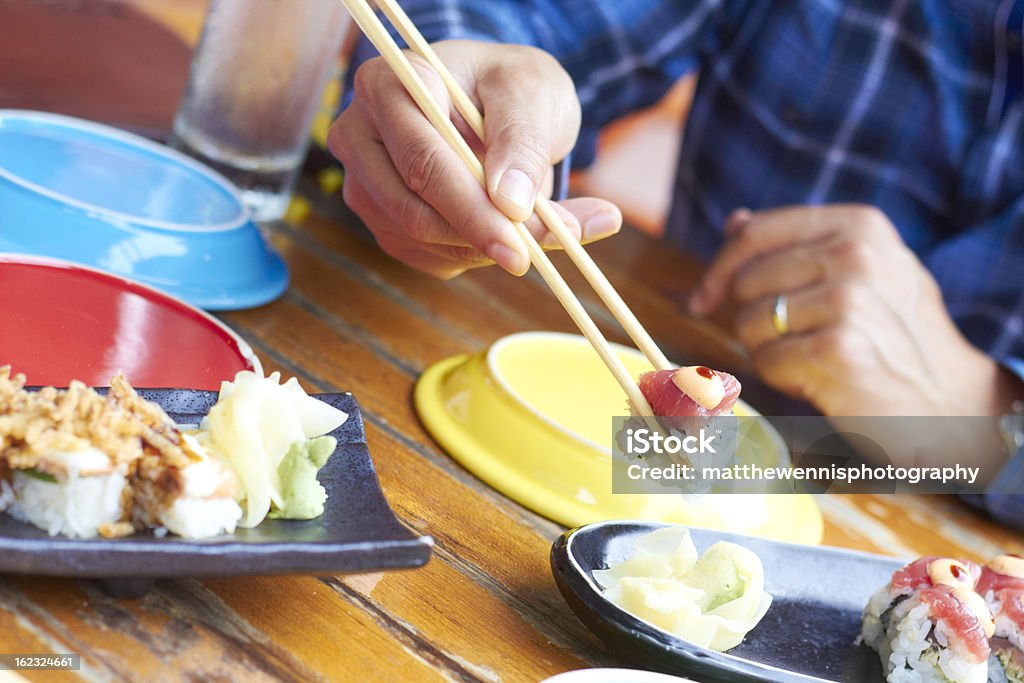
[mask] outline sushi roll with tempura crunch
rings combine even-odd
[[[106,396],[75,380],[65,389],[47,387],[35,392],[24,390],[24,375],[11,376],[10,367],[0,367],[0,511],[52,534],[81,538],[124,536],[147,528],[159,534],[170,532],[193,539],[233,532],[243,512],[235,500],[237,481],[230,467],[209,455],[196,440],[183,433],[158,405],[142,400],[121,374],[113,378]]]

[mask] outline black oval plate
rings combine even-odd
[[[693,645],[637,618],[605,599],[592,576],[592,570],[604,568],[627,557],[639,537],[665,525],[645,522],[611,521],[592,524],[565,533],[552,545],[551,560],[555,581],[572,610],[610,649],[633,664],[670,673],[700,676],[699,680],[862,683],[884,680],[876,652],[854,644],[860,629],[860,613],[874,591],[888,582],[893,572],[904,564],[898,559],[843,549],[797,545],[695,528],[690,533],[700,553],[719,540],[730,541],[754,551],[764,564],[766,589],[774,600],[765,617],[739,645],[724,654]]]
[[[75,539],[49,536],[43,531],[0,513],[0,572],[87,578],[135,577],[152,578],[301,573],[356,573],[423,566],[430,556],[434,540],[427,536],[417,536],[398,521],[384,498],[368,452],[360,409],[352,394],[315,394],[318,399],[349,414],[348,420],[331,434],[338,440],[338,447],[318,476],[328,494],[324,515],[311,521],[267,520],[254,529],[240,529],[234,534],[194,541],[171,535],[158,539],[148,532],[117,539]],[[138,389],[140,395],[159,404],[178,424],[197,424],[217,400],[217,392],[173,389]]]

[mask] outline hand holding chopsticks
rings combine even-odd
[[[433,126],[471,171],[480,183],[485,186],[486,181],[482,164],[429,91],[407,58],[365,0],[342,0],[363,32],[376,47]],[[650,407],[630,375],[535,239],[521,222],[512,221],[512,225],[523,241],[531,262],[626,393],[636,411],[644,415],[651,415]],[[547,200],[539,198],[535,207],[537,214],[566,250],[571,258],[634,341],[657,369],[671,367],[667,360],[598,268],[575,239]],[[481,115],[409,19],[393,0],[384,0],[378,3],[413,49],[432,65],[441,77],[456,107],[478,136],[483,139],[484,129]]]

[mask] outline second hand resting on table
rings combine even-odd
[[[868,205],[832,205],[820,207],[791,207],[755,212],[739,209],[730,216],[725,227],[725,242],[689,303],[693,314],[707,315],[731,297],[736,304],[735,331],[750,352],[760,377],[776,388],[812,403],[825,415],[842,416],[871,415],[1002,415],[1020,392],[1019,381],[964,338],[949,315],[936,282],[885,215]],[[788,331],[781,335],[773,323],[773,309],[779,295],[787,297]]]
[[[735,327],[766,383],[809,401],[826,415],[1000,415],[1023,393],[1021,383],[963,337],[950,318],[935,280],[902,240],[895,226],[878,210],[862,205],[834,205],[819,207],[799,206],[754,212],[738,210],[727,221],[724,244],[692,301],[694,313],[709,314],[731,297],[739,307]],[[555,244],[532,214],[533,200],[550,180],[550,168],[573,148],[580,125],[579,105],[570,78],[552,57],[535,48],[464,41],[437,43],[436,50],[485,115],[486,144],[476,141],[484,161],[488,188],[484,191],[418,109],[382,59],[368,60],[355,74],[353,100],[330,131],[329,147],[346,166],[345,201],[359,214],[386,252],[411,266],[441,277],[452,277],[468,269],[495,262],[516,275],[529,269],[525,250],[506,219],[523,220],[546,246]],[[622,217],[612,204],[595,198],[576,198],[558,205],[571,230],[586,242],[616,233]],[[462,135],[472,141],[472,133],[451,106],[442,83],[430,67],[413,55],[412,61],[436,96],[448,107]],[[780,294],[787,296],[789,329],[780,334],[771,314]]]

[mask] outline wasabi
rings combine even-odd
[[[273,504],[269,513],[269,518],[303,520],[313,519],[323,515],[327,492],[317,479],[317,474],[335,450],[337,443],[336,439],[330,436],[321,437],[293,442],[278,467],[282,505]]]

